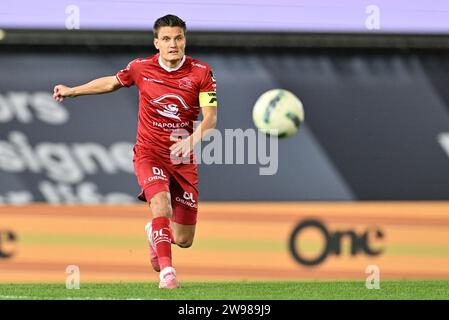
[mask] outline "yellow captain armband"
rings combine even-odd
[[[212,91],[210,92],[200,92],[199,97],[200,108],[201,107],[209,106],[213,106],[217,107],[217,99],[216,92]]]

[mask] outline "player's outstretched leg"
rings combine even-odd
[[[150,205],[153,216],[151,228],[151,238],[157,253],[158,260],[160,268],[160,282],[159,287],[165,289],[179,288],[179,284],[176,278],[176,272],[172,265],[171,241],[172,237],[170,227],[171,208],[170,195],[168,192],[159,192],[152,197],[151,200]]]

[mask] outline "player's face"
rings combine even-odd
[[[154,43],[155,47],[159,50],[161,58],[165,62],[170,66],[176,66],[180,61],[184,55],[185,51],[186,40],[183,29],[179,27],[161,27],[158,32],[158,37],[154,39]]]

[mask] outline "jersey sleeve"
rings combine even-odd
[[[129,63],[128,63],[127,67],[117,72],[116,77],[121,84],[121,85],[125,87],[129,87],[135,83],[135,77],[136,69],[133,62],[136,60],[134,60]]]
[[[200,107],[210,106],[214,106],[217,107],[216,83],[212,70],[208,67],[206,71],[207,71],[203,80],[201,83],[199,97]]]

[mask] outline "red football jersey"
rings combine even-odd
[[[138,58],[130,62],[127,67],[116,74],[117,78],[122,85],[128,87],[135,84],[139,90],[139,104],[137,138],[136,145],[164,157],[171,157],[169,148],[173,143],[170,139],[170,135],[174,130],[181,129],[187,130],[190,135],[193,131],[193,122],[197,120],[201,107],[208,106],[217,106],[216,91],[216,83],[209,65],[185,55],[178,66],[174,68],[168,68],[160,62],[159,53],[147,58]]]

